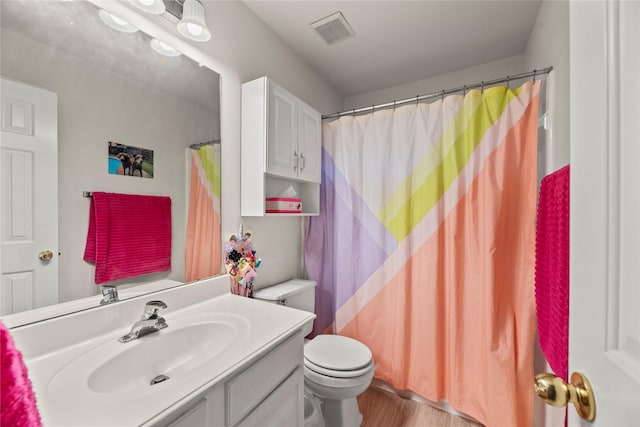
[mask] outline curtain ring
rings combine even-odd
[[[445,92],[445,90],[442,90],[441,97],[441,101],[444,102]]]
[[[537,71],[535,68],[533,71],[533,80],[531,81],[535,82],[536,78],[536,75]]]
[[[463,99],[466,95],[467,87],[465,84],[463,87]]]
[[[510,90],[510,77],[508,74],[506,77],[507,86]]]
[[[419,97],[419,95],[416,95],[416,105],[418,105]]]
[[[375,105],[376,104],[372,105],[371,110],[372,108],[372,114],[376,113],[375,112]]]
[[[393,103],[393,108],[395,111],[396,107],[396,100],[394,100]]]
[[[483,94],[484,90],[484,86],[485,84],[483,80],[481,83],[481,94]]]
[[[352,111],[352,116],[355,117],[355,107]]]

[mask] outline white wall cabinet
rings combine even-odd
[[[304,376],[302,364],[303,358],[303,334],[299,331],[258,360],[243,366],[239,366],[229,379],[212,387],[204,393],[204,398],[198,396],[184,403],[183,409],[175,411],[173,416],[166,417],[170,422],[157,424],[157,426],[180,427],[250,427],[273,426],[302,426],[304,422]]]
[[[278,197],[291,186],[296,192],[298,197],[302,199],[302,215],[317,215],[319,211],[319,186],[321,178],[321,114],[279,85],[265,77],[242,84],[241,184],[241,216],[265,216],[265,199],[269,197]]]

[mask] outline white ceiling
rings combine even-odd
[[[345,96],[376,90],[411,82],[524,53],[541,4],[540,0],[487,1],[483,0],[459,1],[455,0],[443,1],[368,1],[284,1],[244,0],[245,4],[271,28],[293,51],[321,74]],[[355,31],[356,36],[329,46],[308,24],[340,10]]]

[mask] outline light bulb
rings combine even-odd
[[[203,32],[203,27],[197,24],[189,23],[187,23],[187,28],[190,33],[195,36],[200,36]]]
[[[129,2],[135,6],[135,7],[148,13],[155,14],[163,14],[166,9],[164,2],[161,0],[129,0]]]
[[[115,15],[111,13],[110,14],[110,15],[112,19],[116,24],[124,26],[128,24],[127,22]]]
[[[153,38],[151,42],[151,46],[156,52],[166,56],[173,57],[179,56],[182,54],[171,46],[164,42],[158,39]]]
[[[184,0],[182,17],[180,21],[177,25],[178,32],[188,39],[201,42],[207,41],[211,38],[211,34],[205,23],[205,10],[204,6],[200,0]]]
[[[129,24],[121,18],[103,9],[99,9],[98,14],[99,12],[100,19],[107,25],[113,29],[119,31],[127,33],[132,33],[138,31],[137,28]]]

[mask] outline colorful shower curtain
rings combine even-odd
[[[193,281],[222,273],[222,260],[220,226],[220,144],[204,145],[197,150],[192,150],[191,159],[191,169],[189,205],[185,246],[185,281]]]
[[[360,116],[347,116],[323,124],[323,168],[320,216],[310,218],[305,227],[305,263],[309,277],[318,281],[315,333],[332,332],[358,339],[371,348],[376,365],[376,376],[400,390],[409,389],[432,401],[446,400],[453,408],[472,416],[487,426],[526,426],[531,425],[534,327],[534,283],[537,127],[537,110],[540,82],[529,82],[514,90],[504,87],[469,91],[466,96],[452,95],[431,104],[413,104]]]

